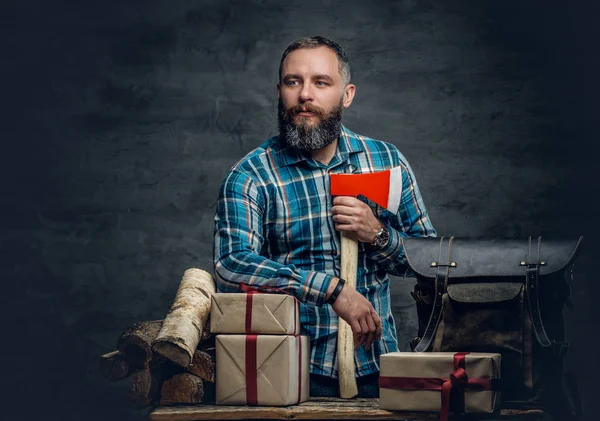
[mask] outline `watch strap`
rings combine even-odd
[[[342,278],[338,278],[338,282],[332,293],[326,302],[328,303],[326,304],[333,304],[337,299],[346,281]]]

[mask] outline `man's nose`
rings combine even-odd
[[[299,93],[299,99],[301,102],[305,102],[310,101],[313,99],[313,93],[310,84],[303,84],[301,89]]]

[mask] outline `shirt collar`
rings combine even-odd
[[[342,161],[346,159],[349,154],[356,153],[364,151],[363,143],[358,139],[357,135],[348,129],[343,125],[341,125],[341,132],[338,141],[337,153],[340,157]],[[309,158],[308,154],[291,146],[283,144],[283,142],[279,137],[279,146],[280,148],[277,153],[279,164],[282,167],[296,164]]]

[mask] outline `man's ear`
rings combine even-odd
[[[355,95],[356,89],[355,85],[351,84],[349,84],[344,88],[343,103],[344,108],[348,108],[351,104]]]
[[[279,101],[280,98],[280,84],[277,84],[277,97]]]

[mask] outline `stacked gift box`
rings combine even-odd
[[[499,409],[500,401],[500,385],[501,355],[496,353],[444,352],[393,352],[380,356],[380,405],[381,409],[409,411],[430,411],[441,412],[440,421],[448,420],[448,413],[492,413]]]
[[[289,295],[277,293],[259,293],[254,289],[246,293],[218,293],[212,295],[211,316],[211,332],[216,334],[216,403],[223,405],[248,405],[287,406],[307,401],[309,394],[309,366],[310,356],[309,337],[300,335],[299,305],[296,299]],[[492,413],[500,408],[500,354],[469,352],[393,352],[380,356],[380,405],[382,409],[401,411],[432,411],[441,413],[441,420],[447,419],[449,413]]]
[[[299,304],[293,296],[274,293],[263,293],[250,289],[247,293],[217,293],[212,296],[211,313],[211,332],[216,334],[216,403],[224,405],[251,405],[284,406],[305,402],[309,395],[309,368],[310,354],[309,337],[300,335]]]

